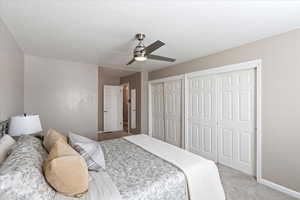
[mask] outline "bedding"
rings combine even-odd
[[[56,194],[53,200],[122,200],[122,199],[118,190],[108,174],[104,171],[100,169],[99,172],[90,171],[90,177],[89,188],[88,192],[81,197],[80,198],[70,197],[65,196],[61,194],[57,193]]]
[[[148,136],[140,134],[140,135],[131,136],[124,138],[127,140],[158,156],[163,159],[177,166],[183,171],[186,176],[188,185],[189,192],[189,196],[190,200],[225,200],[225,196],[218,171],[218,169],[212,161],[208,160],[172,145],[166,143]]]
[[[54,191],[47,183],[41,172],[43,162],[47,156],[47,153],[43,147],[39,139],[29,136],[22,136],[17,143],[11,154],[0,168],[0,199],[23,200],[36,200],[40,199],[47,200],[114,200],[190,200],[223,200],[225,199],[219,176],[218,171],[214,163],[178,148],[145,135],[137,135],[119,139],[109,140],[100,142],[104,154],[106,165],[106,170],[100,168],[98,172],[94,171],[89,171],[89,191],[79,198],[68,197]]]
[[[98,172],[90,172],[91,177],[92,179],[90,183],[88,193],[81,197],[80,200],[151,200],[188,200],[187,184],[184,173],[178,168],[170,163],[148,152],[136,145],[124,139],[114,139],[100,142],[105,156],[106,164],[106,170],[101,170]],[[56,200],[75,200],[74,198],[66,197],[57,193],[55,199]]]
[[[21,136],[18,140],[16,144],[11,153],[0,168],[0,199],[19,200],[51,200],[54,198],[55,192],[47,183],[43,175],[42,170],[42,163],[46,158],[47,154],[42,145],[41,140],[31,136]]]
[[[123,139],[115,139],[101,142],[100,143],[103,149],[107,165],[106,170],[116,185],[120,193],[123,200],[188,200],[187,186],[185,176],[181,170],[175,166],[131,143]]]

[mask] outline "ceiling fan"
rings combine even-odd
[[[144,37],[145,39],[145,34],[139,33],[137,35],[136,33],[136,38],[139,42],[137,46],[135,48],[133,52],[133,58],[126,64],[129,65],[136,61],[144,61],[148,59],[157,60],[161,61],[172,62],[176,61],[176,59],[172,58],[165,57],[157,55],[151,54],[153,52],[166,44],[159,40],[146,47],[143,43]]]

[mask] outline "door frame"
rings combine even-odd
[[[123,88],[123,93],[124,91],[124,86],[127,85],[128,89],[128,103],[127,108],[128,106],[127,110],[128,108],[127,118],[128,116],[128,129],[127,133],[130,133],[130,122],[131,122],[129,111],[130,113],[130,101],[129,103],[130,97],[130,93],[129,95],[130,91],[130,83],[128,82],[126,83],[124,83],[119,86],[122,86]],[[123,99],[122,97],[122,102],[124,105]],[[123,126],[123,132],[124,130],[124,124]]]
[[[164,82],[171,80],[176,80],[181,79],[183,84],[183,106],[182,107],[184,115],[183,118],[183,127],[182,125],[184,136],[184,148],[186,149],[188,146],[188,102],[188,85],[188,78],[199,76],[214,75],[218,74],[249,69],[255,69],[256,75],[256,136],[256,172],[257,182],[261,182],[262,178],[262,132],[261,121],[262,117],[261,106],[261,98],[262,98],[261,94],[262,90],[261,86],[262,72],[262,62],[261,58],[256,60],[229,65],[225,65],[195,72],[185,73],[181,75],[164,78],[151,81],[148,81],[148,113],[149,135],[152,136],[152,91],[151,84],[155,83]]]

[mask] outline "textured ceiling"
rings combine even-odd
[[[269,1],[265,2],[254,1],[250,2],[232,1],[192,1],[188,0],[180,1],[157,1],[141,0],[137,1],[131,0],[125,1],[109,0],[53,0],[49,1],[31,0],[0,0],[0,16],[7,25],[24,51],[28,54],[39,56],[98,64],[102,66],[126,69],[125,64],[131,59],[133,47],[138,43],[134,40],[134,36],[138,31],[146,34],[145,44],[147,45],[158,39],[164,41],[166,45],[154,53],[157,54],[177,58],[176,64],[247,43],[294,29],[300,27],[300,3],[296,1],[288,2]],[[169,63],[149,60],[141,63],[135,63],[130,67],[134,70],[145,70],[149,71],[172,65]]]

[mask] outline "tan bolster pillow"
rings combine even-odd
[[[88,169],[84,159],[74,150],[67,144],[59,141],[55,143],[51,150],[47,160],[44,164],[44,170],[45,176],[50,185],[57,191],[67,196],[79,196],[84,193],[88,190]]]
[[[49,153],[51,150],[53,145],[58,141],[64,142],[67,143],[67,138],[68,137],[64,136],[55,130],[53,129],[49,129],[44,137],[43,144],[44,146],[47,150]]]

